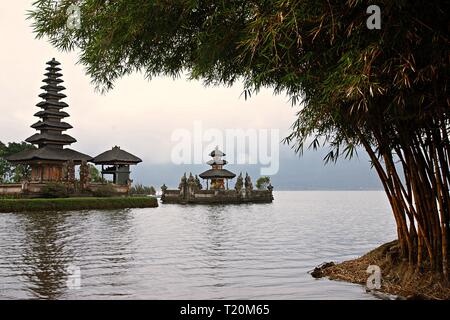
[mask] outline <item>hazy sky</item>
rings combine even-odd
[[[287,134],[298,110],[292,107],[284,95],[274,96],[270,90],[265,90],[246,101],[241,95],[243,88],[240,83],[231,88],[219,87],[204,87],[201,82],[167,78],[156,78],[149,82],[140,73],[124,78],[117,82],[114,89],[103,96],[94,90],[89,77],[85,75],[83,66],[77,64],[77,53],[60,53],[44,40],[35,40],[31,27],[31,21],[26,19],[26,11],[31,8],[32,0],[0,1],[0,42],[2,46],[0,54],[0,142],[22,141],[36,132],[29,126],[38,120],[33,115],[39,109],[34,105],[39,102],[45,62],[54,57],[62,63],[64,86],[68,89],[64,92],[68,97],[64,100],[70,107],[65,110],[72,116],[65,120],[75,127],[67,132],[78,140],[71,148],[94,156],[114,146],[118,145],[143,159],[144,163],[139,165],[138,174],[134,174],[135,180],[141,182],[159,184],[164,177],[152,181],[151,172],[157,172],[163,166],[169,166],[170,181],[181,175],[183,169],[171,164],[171,152],[175,143],[170,140],[174,130],[183,129],[192,130],[195,121],[202,121],[204,129],[212,128],[221,129],[279,129],[281,138]],[[289,167],[289,175],[295,175],[296,168],[302,167],[302,159],[298,160],[291,150],[285,147],[281,151],[281,166]],[[309,161],[308,166],[314,165],[316,170],[322,170],[323,166],[318,155],[319,161]],[[368,179],[375,181],[372,176],[357,174],[364,187]],[[338,167],[328,167],[328,172],[317,179],[325,179],[331,171],[341,169]],[[360,172],[365,172],[368,167],[367,160],[356,162],[365,169]],[[248,170],[253,171],[259,166],[253,165]],[[315,168],[302,168],[309,172]]]

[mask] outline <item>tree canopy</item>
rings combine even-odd
[[[258,178],[255,185],[257,189],[262,190],[267,189],[270,183],[270,177],[266,176],[261,176],[263,177]]]
[[[100,182],[104,182],[104,180],[101,175],[100,171],[92,164],[90,164],[88,165],[89,169],[89,172],[91,180],[91,182],[100,183]]]
[[[402,253],[412,265],[420,269],[425,266],[448,275],[448,255],[450,202],[449,189],[450,184],[449,163],[450,156],[449,131],[449,46],[448,5],[447,1],[381,0],[375,3],[381,7],[381,30],[369,30],[366,25],[368,5],[375,2],[358,0],[232,0],[226,1],[200,0],[123,0],[109,1],[89,0],[79,1],[81,28],[67,28],[67,7],[73,1],[63,1],[59,9],[53,9],[46,0],[37,0],[30,14],[38,37],[47,37],[54,46],[63,50],[80,49],[80,60],[99,89],[110,90],[117,79],[134,71],[142,71],[149,78],[159,75],[177,76],[186,71],[192,79],[201,79],[207,84],[231,85],[239,79],[243,81],[246,98],[264,87],[272,88],[275,93],[287,93],[293,104],[301,104],[291,135],[285,140],[301,153],[308,137],[313,137],[312,147],[316,149],[322,141],[332,146],[325,160],[334,161],[341,155],[352,156],[357,145],[363,145],[379,175],[395,216]]]
[[[353,150],[354,136],[344,124],[348,121],[359,124],[362,129],[369,122],[377,122],[379,117],[392,118],[424,119],[428,114],[447,107],[446,92],[448,77],[448,29],[444,1],[377,1],[382,8],[382,30],[368,30],[366,24],[368,2],[360,0],[336,1],[289,1],[285,0],[259,1],[236,0],[222,1],[175,0],[169,1],[140,0],[131,2],[125,0],[107,1],[89,0],[79,1],[81,28],[67,29],[67,8],[73,1],[63,1],[56,10],[49,0],[38,0],[30,15],[34,20],[34,28],[38,37],[46,36],[55,47],[64,50],[80,49],[80,62],[87,67],[87,72],[100,89],[107,90],[112,88],[116,79],[135,71],[143,71],[148,78],[158,75],[170,75],[175,77],[186,71],[194,79],[203,79],[206,84],[220,84],[231,85],[238,79],[244,80],[246,96],[264,87],[271,87],[276,92],[287,92],[294,103],[301,101],[305,108],[301,111],[291,140],[296,140],[299,152],[306,138],[312,134],[324,137],[336,147],[344,141],[350,155]],[[340,153],[338,147],[328,156],[334,160]]]
[[[29,144],[24,142],[18,143],[13,142],[6,145],[0,141],[0,183],[11,182],[19,182],[28,177],[30,173],[30,168],[25,165],[14,165],[5,160],[4,158],[11,155],[27,149],[33,148],[33,146]]]

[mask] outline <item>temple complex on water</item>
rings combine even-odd
[[[222,158],[226,155],[216,147],[209,155],[213,158],[206,163],[212,168],[198,175],[206,181],[206,189],[203,189],[203,185],[197,175],[193,176],[191,172],[187,178],[186,173],[182,176],[177,190],[170,190],[164,184],[161,189],[162,193],[161,199],[163,203],[198,204],[228,204],[251,203],[269,203],[273,201],[273,188],[271,184],[264,190],[258,190],[253,188],[251,177],[247,174],[243,177],[242,173],[238,175],[235,185],[233,189],[229,189],[229,181],[235,178],[236,174],[228,170],[223,168],[228,162]]]

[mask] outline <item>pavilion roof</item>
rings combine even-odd
[[[136,156],[124,150],[117,146],[112,148],[112,149],[102,153],[94,158],[92,161],[96,164],[136,164],[142,162],[142,160]]]
[[[237,176],[236,175],[228,170],[224,169],[210,169],[198,175],[202,178],[204,179],[221,178],[232,179]]]

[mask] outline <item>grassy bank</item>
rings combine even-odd
[[[41,211],[63,211],[80,210],[103,209],[143,208],[157,207],[158,205],[157,199],[152,197],[117,197],[105,198],[87,197],[85,198],[69,198],[47,199],[0,199],[0,212],[18,212]]]
[[[377,265],[381,268],[382,276],[382,285],[380,291],[386,293],[403,297],[410,299],[450,299],[450,285],[440,275],[430,272],[424,272],[420,273],[416,270],[408,265],[408,263],[399,259],[399,250],[397,241],[387,243],[359,258],[337,264],[330,263],[321,268],[316,268],[314,277],[328,277],[332,280],[341,280],[359,284],[365,285],[369,275],[366,272],[369,265]]]

